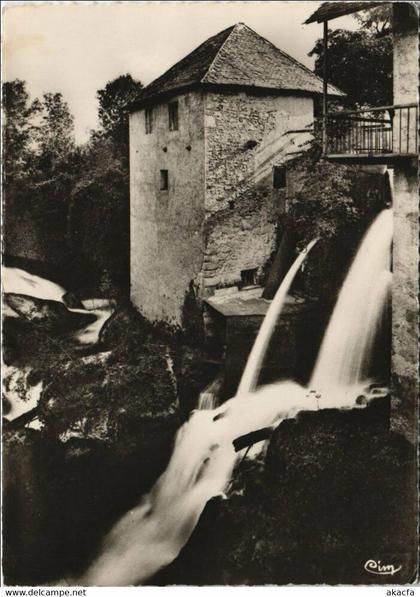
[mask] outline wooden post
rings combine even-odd
[[[323,59],[323,117],[322,140],[322,151],[323,155],[327,155],[327,126],[328,104],[328,83],[327,79],[328,61],[327,52],[328,54],[328,21],[324,21],[323,26],[323,46],[324,50]]]

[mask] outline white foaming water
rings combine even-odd
[[[283,281],[266,315],[247,364],[237,396],[215,409],[195,411],[185,425],[178,432],[173,453],[167,468],[149,493],[115,525],[105,539],[101,552],[83,577],[78,581],[79,585],[118,586],[144,583],[158,571],[173,561],[190,537],[206,504],[212,497],[223,496],[229,483],[237,458],[232,441],[259,429],[277,426],[282,420],[296,416],[300,411],[311,411],[323,408],[355,408],[364,407],[369,398],[362,405],[358,401],[358,396],[364,389],[359,386],[345,389],[318,399],[315,394],[293,382],[280,382],[255,390],[261,365],[274,327],[293,279],[308,252],[316,241],[312,241],[295,262]]]
[[[22,369],[2,363],[2,377],[4,396],[8,404],[9,408],[8,412],[3,412],[4,418],[10,422],[35,408],[39,401],[42,390],[42,380],[35,385],[28,384],[28,377],[31,372],[29,366]]]
[[[41,277],[29,273],[19,268],[3,267],[2,274],[3,292],[19,294],[28,296],[43,300],[47,300],[56,301],[65,304],[63,300],[66,290],[57,284]],[[82,345],[89,345],[97,342],[101,328],[112,312],[112,308],[108,305],[101,305],[100,308],[89,309],[67,308],[70,312],[83,314],[90,313],[96,316],[95,320],[83,328],[74,332],[74,339]],[[8,311],[5,315],[16,317],[11,308],[7,307]]]
[[[160,569],[174,560],[191,535],[208,500],[223,492],[230,478],[236,457],[232,444],[225,441],[221,434],[221,427],[215,424],[212,411],[195,411],[188,422],[178,431],[174,450],[169,465],[149,494],[142,499],[138,507],[127,513],[113,529],[106,539],[101,554],[82,579],[83,585],[118,586],[143,583]]]
[[[200,394],[198,400],[198,404],[197,406],[198,410],[210,410],[214,409],[218,406],[219,402],[219,394],[223,381],[223,376],[217,376]]]
[[[333,393],[328,392],[320,398],[316,393],[291,382],[279,382],[254,391],[262,361],[278,316],[291,283],[313,241],[298,258],[284,280],[264,320],[247,364],[237,396],[215,409],[196,411],[178,433],[174,451],[167,469],[139,506],[124,516],[107,537],[102,552],[82,579],[83,584],[112,586],[144,583],[159,570],[174,560],[188,540],[208,500],[223,493],[228,485],[237,458],[232,441],[259,429],[276,426],[284,419],[294,417],[300,412],[331,408],[347,409],[364,407],[373,398],[362,384],[350,386],[351,380],[361,376],[346,375],[344,385]],[[389,271],[389,256],[390,236],[389,223],[390,213],[382,214],[369,232],[368,246],[362,243],[361,256],[356,259],[355,266],[369,258],[368,277],[378,272],[371,285],[379,284],[382,291],[372,289],[368,303],[358,296],[358,304],[368,305],[368,322],[379,321],[378,309],[386,284],[381,284]],[[352,326],[348,326],[346,335],[340,334],[334,349],[341,351],[340,342],[349,347]],[[361,393],[366,397],[362,402],[359,398]],[[376,245],[380,234],[379,249]],[[370,340],[363,344],[368,347]]]
[[[284,278],[274,297],[266,314],[249,356],[236,394],[239,395],[254,391],[257,385],[259,375],[272,333],[283,307],[291,285],[297,273],[308,253],[315,244],[318,239],[313,239],[299,255],[294,262]]]
[[[211,410],[217,407],[217,396],[209,391],[202,391],[204,392],[200,393],[198,404],[198,410]]]
[[[144,583],[160,570],[174,560],[190,537],[207,502],[213,497],[223,496],[229,484],[237,456],[234,450],[233,440],[259,429],[277,426],[282,420],[293,417],[301,411],[312,411],[333,406],[337,408],[364,408],[356,400],[361,388],[355,388],[352,394],[348,392],[334,396],[334,405],[325,400],[320,401],[306,389],[293,382],[279,382],[259,389],[254,393],[232,398],[214,410],[194,411],[189,420],[178,432],[172,457],[166,470],[146,497],[118,522],[105,539],[100,554],[82,578],[76,582],[82,586],[124,586]]]
[[[343,285],[324,337],[309,386],[321,392],[331,392],[365,382],[368,377],[373,345],[382,321],[390,290],[392,274],[390,270],[393,227],[393,219],[392,210],[386,209],[379,214],[371,225],[363,239]]]
[[[228,486],[237,457],[233,444],[234,440],[259,429],[276,426],[283,419],[293,417],[301,410],[315,410],[319,408],[317,399],[304,388],[292,382],[283,382],[265,387],[251,393],[249,389],[255,390],[260,368],[275,324],[293,280],[308,252],[317,241],[313,240],[297,258],[280,286],[263,322],[246,367],[238,395],[214,410],[207,410],[214,406],[217,379],[200,396],[198,408],[178,433],[173,454],[166,470],[148,495],[144,497],[138,507],[125,515],[106,538],[101,553],[82,579],[83,584],[107,586],[117,586],[142,583],[175,559],[191,535],[208,500],[216,496],[222,495]]]
[[[94,314],[97,318],[93,321],[74,333],[74,338],[82,345],[90,345],[94,344],[98,341],[100,332],[104,324],[113,312],[111,307],[106,308],[90,310],[80,309],[67,309],[71,312],[84,314],[89,313]]]
[[[44,300],[52,300],[62,302],[62,298],[66,291],[60,286],[50,281],[35,275],[29,273],[19,268],[2,267],[2,278],[3,292],[8,293],[13,293],[25,295]]]

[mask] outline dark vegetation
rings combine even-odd
[[[97,92],[99,129],[91,131],[88,141],[82,147],[75,144],[73,122],[67,103],[60,93],[46,93],[41,100],[30,100],[24,81],[17,80],[3,83],[3,103],[6,118],[4,132],[5,156],[4,180],[5,214],[5,252],[10,264],[23,265],[16,257],[48,263],[59,282],[85,296],[98,295],[120,297],[127,294],[129,275],[129,191],[128,168],[128,116],[123,107],[139,93],[143,85],[126,74],[108,83]]]
[[[5,162],[4,166],[5,228],[5,252],[8,263],[25,266],[25,259],[50,265],[50,275],[69,288],[85,296],[112,296],[116,298],[127,296],[129,277],[129,193],[128,166],[128,118],[123,107],[139,94],[143,85],[128,74],[118,77],[97,91],[99,127],[91,132],[88,141],[80,147],[74,143],[73,118],[61,93],[46,93],[42,98],[31,100],[24,81],[17,80],[3,83]],[[346,105],[352,107],[390,103],[392,90],[392,50],[389,7],[382,6],[359,14],[360,28],[356,31],[336,30],[330,34],[329,79],[347,94]],[[350,168],[327,165],[319,161],[319,150],[316,144],[303,160],[304,188],[297,198],[296,209],[288,220],[296,222],[302,243],[311,234],[337,238],[342,231],[358,221],[365,223],[366,210],[372,209],[368,200],[365,205],[355,203],[349,190],[355,179]],[[309,54],[315,56],[315,71],[321,75],[323,56],[322,44],[320,39]]]
[[[109,527],[147,492],[167,465],[176,431],[195,405],[198,393],[215,376],[195,338],[150,324],[131,308],[119,310],[103,329],[98,353],[81,357],[64,338],[52,338],[41,328],[32,326],[15,333],[14,337],[24,349],[14,363],[32,366],[32,383],[45,380],[38,416],[44,426],[40,431],[8,425],[4,426],[4,526],[6,583],[37,584],[83,573]],[[398,553],[404,564],[404,574],[412,572],[409,523],[414,506],[412,478],[415,466],[413,449],[400,437],[388,431],[389,398],[364,410],[345,413],[330,411],[301,415],[297,421],[284,422],[273,435],[265,459],[243,463],[235,474],[228,501],[212,500],[208,505],[195,532],[177,560],[153,580],[153,584],[237,584],[377,581],[364,573],[362,564],[370,557],[383,556],[382,545],[386,543],[390,554]]]
[[[384,4],[369,10],[362,11],[354,15],[360,26],[359,30],[352,31],[341,29],[329,30],[328,55],[328,80],[346,93],[346,97],[343,101],[346,108],[354,109],[372,106],[386,106],[392,104],[392,9],[391,5]],[[323,40],[319,39],[308,56],[315,56],[315,73],[323,77]]]
[[[35,385],[42,378],[44,385],[36,415],[43,426],[39,431],[6,422],[3,429],[4,463],[4,523],[5,556],[4,567],[7,584],[38,584],[82,572],[98,548],[99,542],[111,524],[148,491],[167,463],[176,431],[195,404],[199,391],[214,377],[214,372],[205,361],[203,352],[188,335],[147,323],[132,307],[118,310],[104,328],[95,353],[82,356],[65,336],[53,335],[48,326],[10,319],[6,342],[9,364],[32,369],[28,382]]]
[[[50,223],[46,236],[60,249],[51,256],[64,274],[63,284],[83,296],[98,294],[119,299],[119,308],[104,327],[94,354],[82,356],[63,334],[55,334],[51,326],[14,319],[5,321],[7,364],[32,368],[30,383],[45,382],[37,415],[44,428],[36,430],[4,424],[4,571],[7,584],[37,584],[81,573],[95,554],[100,540],[112,524],[148,491],[167,464],[176,431],[196,404],[198,394],[217,374],[217,366],[204,347],[199,315],[193,294],[186,295],[183,332],[149,324],[125,300],[128,278],[128,161],[126,116],[119,108],[137,94],[142,85],[125,74],[98,91],[100,127],[83,147],[75,146],[72,134],[72,118],[61,94],[49,94],[31,103],[22,80],[4,84],[5,132],[6,250],[13,251],[14,231],[8,231],[6,222],[27,217]],[[414,535],[406,524],[413,519],[412,479],[415,458],[408,444],[387,429],[389,403],[385,401],[377,407],[355,413],[319,412],[282,424],[273,435],[265,461],[245,462],[235,476],[228,501],[211,500],[181,557],[154,579],[153,583],[219,584],[379,582],[362,571],[367,558],[383,557],[383,545],[404,564],[403,582],[409,580],[414,569],[407,537]],[[313,251],[314,261],[323,267],[307,268],[298,285],[301,292],[332,302],[355,247],[366,226],[387,201],[387,190],[360,178],[352,168],[332,166],[319,160],[319,144],[316,138],[307,154],[294,164],[304,183],[283,226],[292,230],[299,248],[318,235],[322,240]],[[365,19],[359,32],[338,32],[332,36],[331,81],[349,93],[351,104],[384,103],[389,89],[389,33],[382,30],[384,22]],[[366,64],[376,72],[359,86],[354,83],[353,71]],[[322,60],[319,43],[315,45],[316,69]],[[51,244],[39,251],[39,258],[52,253]]]
[[[396,574],[392,582],[411,582],[416,575],[415,538],[411,523],[415,514],[415,488],[412,481],[415,469],[414,452],[408,441],[384,428],[387,401],[370,411],[341,413],[334,411],[302,414],[297,421],[284,422],[276,431],[271,441],[265,462],[248,462],[236,473],[229,501],[214,500],[209,503],[191,539],[177,560],[155,578],[154,584],[221,584],[244,585],[267,584],[375,584],[387,581],[365,572],[364,563],[371,558],[398,557],[404,570],[399,579]]]
[[[314,238],[320,239],[313,249],[303,272],[297,280],[297,285],[305,295],[319,299],[325,303],[334,302],[348,268],[363,235],[375,216],[383,209],[391,204],[390,187],[388,177],[380,168],[362,172],[357,166],[341,165],[320,159],[321,152],[320,131],[317,130],[308,151],[288,165],[294,175],[301,180],[290,200],[291,206],[286,215],[281,218],[280,225],[292,238],[297,250],[301,250]],[[290,266],[294,258],[294,251],[289,256]]]

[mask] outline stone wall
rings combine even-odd
[[[419,81],[418,58],[418,19],[415,12],[415,7],[405,3],[395,3],[393,10],[393,104],[400,104],[418,103],[418,87]],[[408,110],[396,110],[394,120],[393,144],[395,153],[401,153],[401,148],[404,153],[416,153],[416,140],[418,133],[418,125],[415,107]]]
[[[412,441],[416,441],[418,414],[417,408],[418,392],[418,240],[419,229],[418,178],[416,160],[396,163],[394,170],[394,191],[393,195],[394,223],[393,269],[392,350],[392,371],[394,395],[392,402],[391,424],[393,428],[403,433]],[[418,98],[418,44],[415,8],[407,3],[394,4],[394,103],[403,103],[416,102]]]
[[[47,246],[45,230],[43,235],[39,223],[35,222],[30,212],[19,214],[11,214],[9,210],[5,219],[4,232],[4,250],[7,256],[17,257],[31,261],[38,261],[42,262],[47,261],[52,257],[50,248]]]
[[[313,121],[313,98],[242,93],[208,93],[205,100],[205,198],[206,220],[206,253],[203,270],[205,295],[212,294],[213,288],[234,285],[241,281],[241,270],[258,269],[260,275],[275,247],[278,215],[286,209],[287,189],[273,189],[273,165],[281,165],[288,151],[297,151],[290,135],[284,135],[289,129],[301,129]]]
[[[392,349],[392,374],[394,394],[392,404],[392,427],[401,432],[414,442],[417,430],[418,363],[418,294],[419,290],[418,277],[418,239],[419,235],[418,185],[416,169],[407,165],[406,169],[399,167],[394,170],[394,232],[393,255]]]
[[[182,306],[191,281],[196,282],[202,267],[203,255],[204,191],[204,108],[201,93],[178,94],[179,110],[179,131],[169,131],[167,102],[153,106],[153,132],[145,135],[145,113],[143,109],[130,115],[130,170],[131,300],[148,320],[163,320],[176,325],[181,323]],[[160,170],[169,170],[169,189],[165,191],[160,190]]]
[[[418,96],[418,30],[415,4],[403,3],[397,3],[393,5],[393,104],[417,102]]]
[[[68,281],[66,275],[67,260],[66,223],[67,213],[64,206],[62,211],[54,214],[40,214],[40,209],[34,209],[33,204],[28,202],[24,210],[11,207],[6,209],[7,217],[4,217],[3,234],[3,254],[9,265],[25,268],[45,276],[56,276],[57,269],[63,284]]]

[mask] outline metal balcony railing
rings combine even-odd
[[[356,156],[375,157],[383,155],[392,156],[412,156],[418,154],[418,104],[412,103],[373,108],[356,111],[346,111],[329,113],[326,122],[324,152],[327,156]]]

